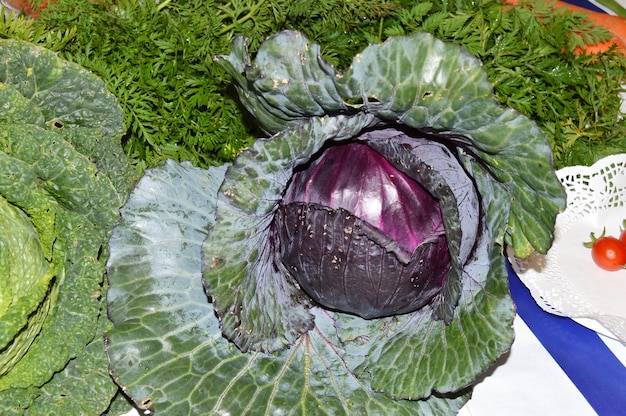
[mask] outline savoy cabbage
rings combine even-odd
[[[120,107],[99,78],[79,66],[60,59],[51,51],[22,41],[0,40],[0,185],[0,413],[14,415],[65,414],[100,414],[106,411],[119,390],[108,374],[103,334],[107,325],[105,294],[105,262],[108,255],[108,242],[112,229],[119,217],[119,211],[134,183],[134,172],[120,145],[120,140],[125,128]]]

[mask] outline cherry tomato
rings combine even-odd
[[[608,236],[606,237],[601,237],[593,242],[592,251],[592,257],[595,263],[601,268],[608,271],[616,271],[624,268],[626,264],[626,243],[615,237]]]

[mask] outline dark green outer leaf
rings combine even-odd
[[[108,176],[101,174],[89,157],[80,153],[70,144],[54,133],[31,125],[9,124],[0,124],[0,143],[16,159],[30,164],[38,185],[44,193],[61,205],[66,210],[80,214],[96,226],[107,226],[118,217],[118,207],[124,204],[125,194],[119,193]]]
[[[195,241],[205,239],[207,229],[214,221],[217,190],[226,170],[226,165],[206,171],[169,161],[164,166],[148,170],[122,210],[122,221],[115,228],[110,241],[111,253],[107,265],[110,287],[108,292],[109,316],[113,323],[126,325],[125,318],[146,313],[168,314],[179,307],[199,311],[193,315],[208,320],[212,312],[208,300],[202,290],[197,293],[189,290],[189,280],[197,278],[197,274],[189,274],[190,270],[199,272],[201,264],[199,243]],[[163,330],[167,332],[176,330],[185,319],[184,315],[177,316],[173,314],[170,325]],[[167,296],[156,296],[154,291],[163,290],[165,294],[170,286],[173,293]],[[163,276],[163,282],[149,280],[152,275]],[[201,329],[200,333],[207,333],[197,321],[192,320],[193,326]],[[132,298],[128,297],[129,286],[137,289]],[[181,304],[182,300],[191,304],[187,305]]]
[[[555,216],[564,209],[565,193],[553,170],[548,144],[539,138],[544,136],[533,122],[512,110],[505,110],[492,124],[468,133],[479,140],[476,145],[478,158],[487,163],[483,168],[506,193],[509,201],[511,214],[506,229],[505,241],[514,248],[517,257],[527,257],[534,249],[544,254],[552,245]],[[497,153],[492,153],[494,148],[498,148]],[[468,160],[475,157],[465,156]],[[483,151],[483,143],[487,149]]]
[[[0,82],[13,86],[38,109],[48,123],[58,122],[65,126],[79,126],[93,128],[102,128],[109,136],[121,135],[125,130],[123,122],[123,114],[114,97],[105,87],[103,82],[96,76],[78,65],[57,58],[53,52],[26,42],[4,39],[0,39]]]
[[[371,111],[384,118],[398,119],[409,126],[419,128],[429,127],[438,130],[455,130],[459,122],[476,127],[483,126],[489,119],[485,117],[483,105],[485,100],[493,100],[492,88],[482,67],[477,59],[458,46],[445,43],[427,33],[419,33],[412,36],[391,38],[381,45],[371,45],[355,57],[352,64],[345,73],[338,77],[337,87],[345,99],[362,101],[364,111]]]
[[[107,333],[107,350],[114,377],[140,406],[150,407],[149,400],[158,408],[165,408],[164,414],[189,414],[190,410],[184,402],[190,394],[204,395],[202,384],[210,382],[205,373],[213,366],[220,367],[229,363],[209,362],[213,351],[213,342],[222,337],[213,310],[203,290],[200,272],[200,246],[206,235],[206,229],[213,221],[217,189],[223,178],[226,166],[205,171],[168,161],[163,167],[148,170],[122,210],[122,221],[114,230],[110,243],[111,252],[107,265],[110,287],[107,294],[109,316],[115,327]],[[176,382],[173,394],[159,390]],[[237,348],[224,344],[223,355]],[[171,406],[179,411],[169,412]]]
[[[3,110],[0,116],[0,121],[15,123],[19,122],[36,125],[41,127],[45,127],[45,119],[42,113],[31,100],[25,97],[16,89],[11,85],[0,82],[0,106]]]
[[[206,224],[212,224],[217,190],[225,169],[212,168],[208,171],[168,162],[165,166],[149,170],[129,199],[124,209],[122,222],[115,228],[111,243],[111,255],[108,263],[110,315],[115,327],[108,332],[108,352],[114,378],[141,407],[151,407],[156,416],[173,414],[294,415],[454,415],[468,398],[466,393],[446,398],[436,397],[418,401],[396,400],[370,390],[365,382],[355,377],[345,363],[347,357],[334,327],[341,316],[315,308],[309,310],[315,317],[316,327],[301,337],[288,349],[276,354],[243,353],[223,337],[212,306],[203,295],[199,256],[206,233]]]
[[[354,138],[360,131],[376,122],[375,117],[364,115],[353,117],[313,118],[266,140],[257,141],[254,146],[241,154],[228,171],[218,195],[216,221],[211,228],[203,249],[203,272],[208,293],[215,299],[215,308],[220,318],[224,335],[244,350],[277,351],[291,344],[302,334],[312,328],[312,318],[308,312],[307,296],[292,282],[279,257],[279,251],[275,249],[278,237],[270,227],[275,211],[295,167],[306,162],[329,140],[339,141]]]

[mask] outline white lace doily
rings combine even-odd
[[[529,289],[533,297],[541,308],[556,315],[567,316],[598,332],[626,343],[626,270],[612,272],[604,271],[594,264],[589,249],[583,246],[583,242],[590,241],[590,232],[600,235],[604,227],[608,235],[619,236],[622,223],[626,216],[626,153],[605,157],[591,167],[579,166],[567,167],[556,172],[567,192],[567,209],[558,215],[555,228],[555,240],[547,255],[533,254],[529,259],[512,261],[515,270],[520,278]]]

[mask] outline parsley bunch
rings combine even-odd
[[[56,51],[65,59],[77,62],[100,76],[120,101],[129,130],[124,140],[124,149],[136,162],[139,170],[162,163],[165,159],[186,160],[203,167],[228,161],[260,135],[233,94],[230,78],[211,61],[214,55],[229,53],[234,36],[245,35],[252,51],[267,37],[283,29],[297,29],[321,46],[323,57],[340,69],[349,64],[352,57],[369,43],[383,41],[390,36],[426,31],[444,40],[459,44],[482,60],[502,104],[516,109],[536,121],[546,134],[553,148],[556,167],[575,164],[589,164],[608,154],[622,152],[626,147],[626,127],[620,111],[620,92],[626,79],[626,58],[613,50],[598,56],[575,55],[574,50],[582,44],[608,39],[608,32],[587,22],[581,14],[563,10],[556,13],[542,0],[531,0],[516,8],[504,6],[501,0],[445,0],[426,2],[403,0],[305,0],[294,2],[287,0],[165,0],[159,1],[135,0],[58,0],[36,21],[22,21],[22,25],[5,20],[0,26],[0,36],[32,40]]]

